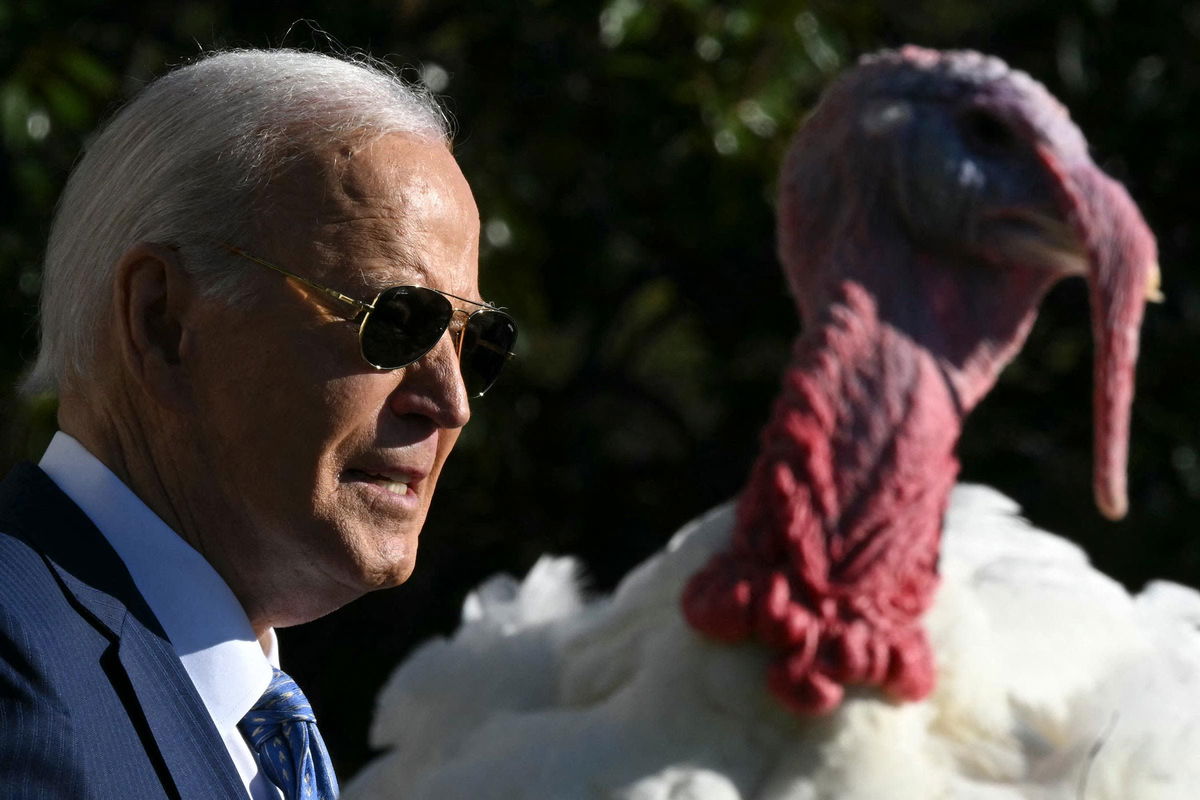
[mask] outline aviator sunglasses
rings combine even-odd
[[[359,324],[359,335],[362,357],[372,367],[383,370],[395,370],[411,365],[428,353],[449,328],[454,338],[464,384],[470,397],[480,397],[494,384],[506,363],[512,356],[517,334],[516,321],[505,311],[488,303],[471,300],[438,290],[414,285],[404,285],[385,288],[370,302],[363,302],[305,278],[229,244],[223,244],[230,252],[293,279],[354,310],[348,319]],[[480,307],[473,312],[454,307],[449,298]]]

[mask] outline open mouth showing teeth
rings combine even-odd
[[[409,491],[409,486],[407,482],[400,481],[388,476],[369,473],[358,470],[347,470],[347,476],[350,480],[370,483],[396,495],[405,496]]]

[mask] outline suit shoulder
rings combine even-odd
[[[0,796],[7,798],[47,798],[90,797],[82,771],[83,757],[77,749],[70,705],[63,693],[71,664],[64,663],[54,642],[64,634],[60,610],[68,606],[41,554],[21,539],[0,531],[0,719],[4,719],[4,734],[0,736]]]
[[[25,616],[21,610],[36,611],[44,608],[49,598],[62,596],[61,590],[42,553],[25,540],[9,533],[0,530],[0,609],[17,616]]]
[[[93,653],[106,648],[108,640],[75,606],[44,556],[37,548],[18,536],[0,532],[0,645],[10,658],[18,654],[34,663],[40,663],[46,672],[69,677],[71,666],[83,652]],[[4,660],[5,654],[0,651],[0,660]]]

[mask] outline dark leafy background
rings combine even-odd
[[[1156,576],[1200,583],[1200,538],[1194,534],[1200,486],[1196,349],[1200,322],[1196,235],[1190,218],[1200,150],[1200,2],[1103,0],[829,0],[725,3],[703,0],[454,3],[413,0],[260,4],[135,0],[101,10],[85,0],[0,0],[0,342],[0,397],[7,425],[0,463],[38,455],[52,429],[53,401],[19,402],[11,387],[35,349],[34,312],[44,240],[54,202],[73,160],[97,122],[151,77],[209,47],[279,45],[369,51],[443,93],[458,122],[457,153],[484,215],[484,295],[515,309],[523,328],[519,359],[501,384],[481,403],[445,474],[424,534],[419,569],[408,584],[281,635],[285,666],[308,689],[343,777],[352,774],[369,755],[365,734],[375,693],[393,666],[422,639],[453,630],[465,591],[497,570],[522,573],[544,552],[579,554],[597,590],[607,589],[687,519],[739,490],[796,322],[772,256],[773,173],[789,135],[829,77],[865,51],[907,43],[989,50],[1041,79],[1073,110],[1104,167],[1128,184],[1159,236],[1167,302],[1148,313],[1133,425],[1130,516],[1117,525],[1102,521],[1090,502],[1090,351],[1085,292],[1078,282],[1054,290],[1026,349],[967,425],[961,448],[964,478],[996,486],[1020,501],[1033,521],[1082,543],[1101,567],[1133,588]]]

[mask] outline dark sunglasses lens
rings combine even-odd
[[[461,367],[465,385],[470,396],[480,396],[493,385],[510,356],[517,338],[516,322],[505,312],[481,309],[470,316],[462,333],[463,339],[461,349]]]
[[[364,358],[375,367],[383,369],[397,369],[415,362],[433,347],[447,328],[453,314],[453,308],[447,299],[435,291],[421,287],[400,286],[390,288],[381,293],[363,323],[361,331],[361,347]]]

